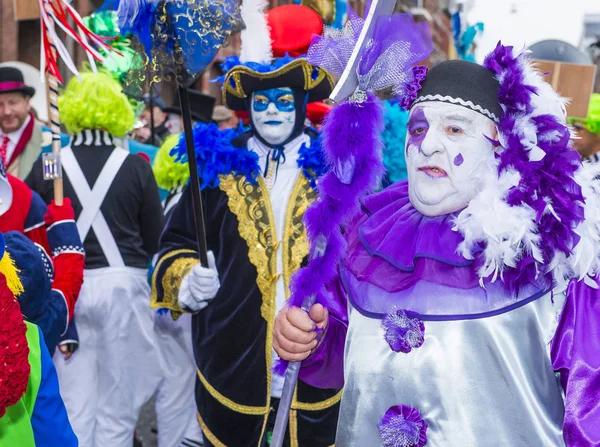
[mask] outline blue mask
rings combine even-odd
[[[266,142],[274,146],[284,143],[290,136],[294,129],[296,122],[296,105],[293,91],[289,88],[276,88],[254,92],[252,98],[252,123],[255,130]]]

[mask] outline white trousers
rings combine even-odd
[[[62,394],[73,429],[78,436],[80,447],[131,447],[136,423],[142,406],[153,394],[161,378],[161,372],[154,343],[153,324],[153,312],[149,307],[150,288],[147,282],[145,270],[123,267],[110,267],[101,269],[85,270],[84,281],[76,307],[76,322],[81,346],[67,362],[58,350],[54,357]]]
[[[196,415],[197,411],[194,392],[196,376],[196,367],[193,350],[191,328],[192,323],[190,314],[184,314],[174,322],[169,312],[165,314],[156,312],[155,317],[155,331],[160,363],[163,370],[163,378],[158,387],[155,406],[158,426],[158,447],[173,447],[202,445],[203,439]]]

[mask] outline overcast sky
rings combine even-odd
[[[580,44],[583,32],[584,14],[600,14],[600,0],[470,0],[471,6],[467,16],[471,24],[480,21],[484,23],[485,30],[481,39],[478,44],[477,57],[480,62],[487,53],[493,49],[498,41],[520,48],[530,45],[538,41],[548,39],[557,39],[566,41],[576,46]]]

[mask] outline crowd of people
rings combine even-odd
[[[284,446],[431,446],[562,445],[580,447],[600,445],[600,291],[600,94],[592,94],[587,119],[565,117],[564,102],[523,55],[499,44],[482,65],[465,61],[446,61],[429,70],[405,66],[396,100],[384,106],[361,84],[350,100],[333,109],[325,101],[335,89],[334,68],[314,62],[331,41],[318,39],[311,58],[289,56],[306,54],[313,34],[322,35],[323,21],[311,8],[291,4],[268,11],[263,29],[247,24],[240,54],[225,61],[221,101],[190,88],[189,94],[208,262],[202,265],[180,107],[177,100],[170,106],[154,91],[145,96],[140,116],[118,80],[105,71],[84,71],[61,90],[58,107],[68,142],[60,153],[64,197],[55,197],[55,185],[43,175],[50,130],[35,118],[29,99],[36,93],[17,68],[0,67],[0,310],[0,365],[0,446],[131,447],[142,406],[154,396],[159,447],[270,445],[284,391],[286,362],[303,362],[292,398]],[[407,19],[406,34],[423,38],[406,52],[431,46],[429,34]],[[302,33],[284,33],[291,20],[305,23]],[[371,64],[367,83],[377,79],[379,64]],[[314,305],[302,306],[301,298],[311,295]]]

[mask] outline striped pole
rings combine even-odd
[[[58,80],[48,69],[46,72],[46,86],[48,109],[48,114],[52,136],[52,151],[56,159],[55,163],[60,164],[61,139],[60,118],[58,103]],[[62,175],[59,175],[53,179],[54,185],[54,199],[57,206],[63,206],[63,186]],[[50,26],[54,27],[53,14],[49,1],[44,1],[44,5],[50,21]],[[47,33],[51,50],[54,56],[57,52],[55,44],[52,40],[51,36]]]

